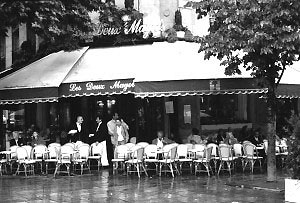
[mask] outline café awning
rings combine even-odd
[[[134,79],[135,75],[133,69],[140,65],[134,60],[135,56],[131,54],[139,53],[140,46],[125,46],[123,47],[90,48],[74,66],[63,81],[60,88],[60,96],[63,97],[89,96],[94,95],[102,95],[123,94],[134,93]]]
[[[250,73],[245,71],[240,75],[226,76],[224,73],[224,67],[220,67],[220,61],[214,58],[205,61],[203,53],[198,53],[199,44],[180,41],[174,43],[169,43],[165,42],[152,44],[151,50],[146,52],[149,57],[148,62],[143,63],[143,70],[137,70],[135,80],[135,95],[142,98],[147,97],[183,96],[192,95],[205,95],[228,94],[241,94],[264,93],[268,90],[260,88],[256,85],[255,79],[251,78]]]
[[[250,73],[242,69],[242,75],[225,76],[224,71],[224,67],[220,67],[220,61],[216,59],[205,60],[202,53],[197,53],[200,44],[180,41],[175,43],[159,42],[151,44],[131,46],[112,47],[102,48],[83,48],[77,51],[67,52],[62,51],[51,54],[1,79],[0,82],[0,104],[10,104],[57,101],[61,97],[70,97],[98,95],[126,94],[131,93],[140,98],[151,97],[201,95],[266,93],[267,89],[258,87],[255,79],[251,78]],[[291,67],[288,67],[283,77],[277,92],[278,97],[283,98],[296,98],[300,97],[299,82],[300,71],[296,64]]]
[[[18,104],[27,103],[48,102],[52,102],[57,101],[58,97],[58,90],[59,86],[67,74],[72,68],[73,66],[87,49],[87,47],[76,51],[68,52],[62,51],[55,53],[49,55],[11,74],[6,76],[0,80],[0,104]]]
[[[277,90],[276,94],[278,98],[300,98],[300,61],[296,62],[291,66],[287,67],[285,71],[278,87]]]

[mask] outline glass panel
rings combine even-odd
[[[239,111],[245,110],[246,111],[248,109],[239,109],[238,106],[238,95],[215,95],[211,96],[205,96],[201,97],[200,102],[200,116],[201,124],[207,125],[212,124],[223,124],[247,122],[247,118],[243,118],[239,115]],[[245,108],[248,106],[244,104]]]

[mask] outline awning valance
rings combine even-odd
[[[262,93],[266,93],[268,89],[264,89],[257,87],[256,79],[250,78],[229,78],[225,79],[217,79],[195,80],[186,80],[166,81],[144,82],[136,82],[135,93],[136,97],[142,97],[140,98],[149,97],[155,97],[178,96],[207,95],[230,94],[243,94]]]
[[[0,80],[0,104],[16,104],[25,103],[57,101],[58,97],[58,89],[61,83],[71,69],[74,65],[87,49],[87,47],[76,51],[68,52],[61,51],[56,53],[51,54],[21,69],[11,74],[6,76]]]
[[[267,90],[258,87],[255,79],[250,77],[250,73],[243,70],[241,75],[226,76],[224,73],[224,67],[220,67],[220,62],[216,59],[204,60],[202,53],[197,53],[200,44],[179,41],[175,43],[159,42],[152,44],[132,46],[100,48],[83,48],[77,51],[67,52],[62,51],[51,54],[11,74],[6,76],[0,80],[0,104],[13,104],[39,102],[56,101],[61,97],[69,97],[99,95],[124,94],[132,93],[141,98],[148,97],[199,95],[238,94],[266,93]],[[277,92],[278,97],[283,98],[296,98],[300,97],[299,85],[300,85],[300,71],[296,62],[292,67],[288,67],[284,74],[280,85]]]
[[[279,85],[276,92],[277,98],[290,98],[288,99],[296,98],[300,98],[300,84],[279,84]]]

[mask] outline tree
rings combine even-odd
[[[70,50],[77,48],[80,41],[84,40],[88,33],[92,31],[92,27],[91,20],[89,16],[89,11],[98,10],[103,3],[97,0],[59,0],[53,1],[49,0],[37,1],[32,0],[30,1],[15,1],[5,0],[0,3],[0,16],[1,20],[0,25],[0,35],[6,35],[7,27],[14,26],[25,23],[30,27],[33,32],[41,37],[45,45],[43,51],[45,56],[51,52],[63,49]]]
[[[299,60],[299,52],[300,42],[299,38],[300,18],[300,0],[203,0],[199,2],[188,2],[186,6],[191,6],[197,10],[199,17],[210,15],[211,24],[208,35],[199,39],[200,47],[199,52],[205,51],[205,59],[215,56],[221,61],[221,65],[225,66],[225,74],[229,75],[241,73],[240,68],[244,68],[249,71],[251,71],[253,76],[259,78],[262,86],[268,88],[266,99],[268,110],[268,143],[267,163],[268,181],[274,181],[276,178],[275,136],[276,93],[276,89],[286,68],[294,62]]]

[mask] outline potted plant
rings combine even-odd
[[[296,119],[298,120],[294,122],[294,129],[292,134],[289,138],[287,142],[288,146],[288,153],[286,163],[286,168],[289,173],[291,178],[289,178],[285,179],[285,201],[292,202],[298,202],[300,203],[300,122],[299,118]]]

